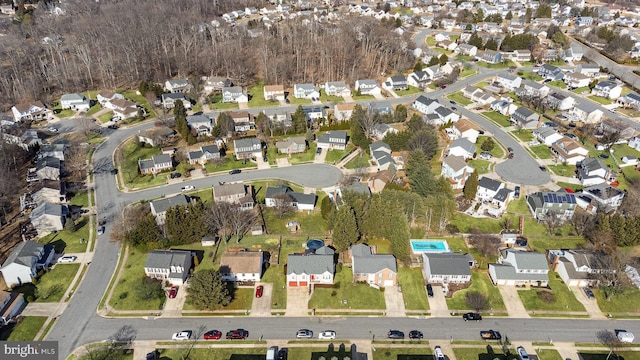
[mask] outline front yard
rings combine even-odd
[[[636,287],[630,287],[621,292],[622,293],[612,295],[608,301],[605,297],[604,292],[599,289],[595,289],[594,293],[598,302],[599,307],[604,313],[608,313],[615,317],[620,316],[626,316],[630,315],[637,316],[640,311],[640,290]]]
[[[223,161],[217,163],[211,162],[206,163],[204,167],[209,174],[219,172],[226,172],[230,170],[235,169],[253,168],[257,166],[253,161],[236,160],[233,154],[229,153],[221,160]]]
[[[248,103],[250,107],[265,107],[276,106],[280,105],[278,101],[266,100],[264,98],[264,80],[259,80],[256,84],[248,89],[248,93],[250,97],[249,103]]]
[[[541,145],[530,146],[529,149],[537,158],[542,159],[551,159],[552,157],[551,151],[550,151],[548,146],[543,144],[539,144]]]
[[[369,155],[364,152],[363,152],[347,163],[345,167],[348,169],[352,169],[365,168],[371,166],[372,166],[369,159]]]
[[[524,129],[518,129],[520,130],[513,131],[512,134],[516,136],[520,141],[525,142],[529,142],[533,140],[534,139],[533,135],[532,130]]]
[[[25,317],[20,317],[16,325],[10,325],[3,327],[0,333],[0,340],[13,341],[34,341],[35,336],[42,327],[47,319],[47,316],[27,316]]]
[[[77,263],[73,264],[60,264],[56,265],[50,270],[44,274],[36,284],[37,292],[36,302],[57,302],[61,301],[64,294],[74,278],[80,267],[80,264]]]
[[[470,99],[467,98],[462,95],[462,92],[458,92],[452,93],[447,96],[449,99],[454,101],[465,106],[469,105],[473,103]]]
[[[214,109],[221,110],[238,109],[239,107],[238,103],[234,103],[232,102],[226,103],[222,102],[223,98],[222,94],[216,94],[211,97],[211,100],[210,107]]]
[[[398,283],[401,288],[404,299],[406,310],[429,310],[429,305],[424,284],[424,279],[422,273],[422,268],[418,267],[417,268],[402,266],[398,267]]]
[[[78,253],[86,251],[87,244],[89,240],[89,223],[91,220],[91,216],[83,216],[76,221],[76,230],[72,231],[65,229],[38,239],[37,241],[42,244],[52,244],[55,248],[57,253]],[[72,221],[74,220],[68,219],[66,221]]]
[[[325,162],[331,164],[335,163],[342,159],[345,156],[351,152],[356,147],[352,144],[349,144],[345,150],[339,150],[335,149],[327,150],[322,150],[324,151],[328,151],[325,158]]]
[[[271,308],[278,310],[285,310],[287,302],[286,277],[285,266],[281,265],[270,265],[265,272],[260,282],[267,283],[271,283],[273,287],[271,298]]]
[[[468,161],[468,165],[473,168],[477,171],[479,175],[485,174],[489,172],[491,166],[491,162],[486,160],[475,159],[477,160],[472,160]]]
[[[138,295],[137,290],[144,277],[144,265],[146,261],[147,252],[134,248],[128,249],[128,255],[124,266],[124,270],[114,289],[109,305],[118,310],[156,310],[160,309],[166,299],[165,298],[157,299],[143,299]]]
[[[143,146],[134,138],[125,143],[123,147],[120,148],[118,160],[119,162],[121,177],[127,187],[137,189],[151,187],[159,185],[166,184],[167,180],[168,172],[155,175],[143,175],[139,173],[138,159],[151,159],[152,156],[160,154],[160,150],[156,148]]]
[[[408,89],[406,90],[396,90],[395,93],[399,96],[406,96],[420,93],[423,91],[422,90],[416,87],[412,86],[408,86]]]
[[[604,105],[608,105],[612,103],[612,100],[607,98],[591,95],[592,96],[588,96],[588,98],[600,104]]]
[[[333,286],[328,288],[315,287],[312,297],[308,305],[309,308],[324,309],[374,309],[384,310],[386,306],[382,291],[373,288],[365,284],[352,282],[352,270],[345,266],[338,266],[336,272]]]
[[[470,308],[465,299],[466,293],[472,291],[478,292],[488,297],[490,309],[486,309],[489,311],[504,310],[505,308],[501,295],[497,287],[493,286],[487,273],[484,272],[472,271],[472,280],[471,284],[468,288],[461,290],[455,292],[451,298],[446,299],[449,310],[469,310]]]
[[[555,272],[550,271],[548,275],[549,279],[549,285],[552,290],[535,288],[518,290],[518,294],[526,310],[533,311],[557,311],[561,312],[568,311],[576,312],[585,311],[584,307],[576,298],[569,288],[566,286]]]
[[[503,127],[507,127],[511,126],[510,118],[495,111],[486,111],[488,112],[484,112],[481,114],[488,118],[494,122],[498,125]]]

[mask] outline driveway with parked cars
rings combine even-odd
[[[262,294],[259,298],[254,290],[254,297],[253,301],[250,315],[258,317],[263,316],[271,316],[271,302],[273,287],[273,283],[261,283],[257,286],[263,286]]]
[[[442,286],[438,285],[432,285],[433,292],[433,296],[428,296],[429,305],[431,312],[431,316],[436,317],[446,317],[450,316],[448,306],[446,302],[446,298],[445,298]]]

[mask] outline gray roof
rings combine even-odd
[[[363,273],[367,274],[376,273],[384,269],[388,269],[394,272],[397,272],[396,258],[392,255],[380,254],[372,254],[369,246],[365,244],[357,244],[352,247],[353,265],[353,273]]]
[[[522,116],[523,118],[527,118],[530,116],[535,115],[535,113],[529,109],[521,106],[522,107],[518,107],[514,113],[514,114],[518,114]]]
[[[516,273],[515,269],[513,266],[506,264],[489,264],[489,267],[494,269],[495,274],[497,279],[521,280],[536,281],[548,281],[549,279],[547,273]]]
[[[316,194],[307,194],[295,192],[286,186],[278,186],[276,187],[268,187],[266,191],[265,198],[272,198],[278,194],[285,193],[291,197],[293,201],[299,204],[304,204],[315,205],[316,198]]]
[[[621,190],[606,183],[603,183],[595,185],[583,189],[582,192],[589,195],[598,197],[600,199],[609,199],[624,194],[624,191]]]
[[[163,94],[162,95],[162,100],[169,99],[177,100],[180,99],[184,100],[188,100],[188,99],[185,94],[181,93],[165,93]]]
[[[535,134],[537,134],[543,138],[546,138],[550,136],[559,133],[554,129],[553,128],[546,126],[544,126],[533,130],[534,135]]]
[[[37,162],[36,169],[41,169],[46,167],[50,167],[58,169],[62,168],[61,167],[61,161],[57,158],[49,156],[42,159]]]
[[[518,78],[519,76],[514,75],[506,72],[502,72],[498,74],[498,77],[506,79],[510,81],[512,81]]]
[[[466,138],[459,138],[452,142],[452,143],[449,148],[461,147],[468,152],[472,154],[476,152],[476,146]]]
[[[506,255],[510,253],[514,255],[516,264],[512,264],[518,267],[519,270],[527,269],[534,270],[548,270],[548,264],[545,255],[541,253],[535,252],[515,250],[509,248],[503,251],[504,253],[503,257],[507,258]]]
[[[608,168],[603,162],[596,158],[587,158],[583,160],[581,164],[581,168],[585,169],[590,172],[593,171],[600,169],[604,169],[608,171]]]
[[[427,97],[423,95],[421,95],[414,101],[417,102],[418,102],[428,106],[429,105],[434,102],[436,102],[438,101]]]
[[[377,86],[377,84],[376,80],[372,79],[366,79],[362,80],[358,80],[359,85],[362,86],[362,85],[369,86]]]
[[[4,267],[10,264],[14,263],[31,267],[33,257],[39,258],[41,252],[43,251],[44,245],[29,240],[20,243],[16,246],[8,257],[2,265]]]
[[[214,197],[225,196],[237,194],[246,194],[246,185],[242,183],[225,183],[221,185],[213,185],[213,189]]]
[[[308,255],[298,254],[289,254],[287,262],[287,274],[321,274],[325,272],[329,272],[333,274],[335,271],[334,254],[312,254]]]
[[[483,177],[479,179],[479,181],[478,186],[484,188],[489,189],[494,191],[498,191],[498,190],[502,184],[502,182],[501,182],[487,177]]]
[[[173,266],[182,266],[186,272],[190,270],[192,257],[190,251],[176,250],[155,250],[148,253],[144,268],[152,268],[169,269]]]
[[[210,124],[212,123],[212,119],[208,116],[203,114],[200,114],[196,115],[188,115],[186,118],[188,124],[190,125],[200,123],[206,123]]]
[[[471,276],[470,262],[474,258],[467,254],[445,253],[423,253],[423,257],[428,258],[429,269],[431,275],[456,275]],[[427,264],[426,259],[424,264]]]
[[[498,201],[505,202],[512,191],[506,188],[502,188],[497,192],[493,199],[497,200]]]
[[[323,246],[315,250],[314,254],[319,255],[334,255],[335,253],[334,249],[331,248],[327,246]]]
[[[65,94],[61,96],[61,101],[82,101],[85,99],[84,95],[75,93],[71,93],[73,94]]]
[[[172,163],[172,160],[171,155],[167,154],[160,154],[158,155],[153,155],[152,158],[153,163],[155,164]]]
[[[179,194],[172,197],[151,201],[150,205],[154,210],[156,214],[165,212],[168,208],[180,205],[187,205],[189,202],[189,197],[183,194]]]
[[[185,78],[180,78],[182,79],[177,79],[167,80],[172,87],[184,87],[189,85],[189,83],[187,79]]]
[[[610,81],[601,81],[595,86],[598,88],[614,88],[618,86],[618,84],[614,82]]]
[[[438,107],[433,111],[442,117],[446,117],[453,113],[454,112],[449,109],[445,107],[442,106]]]
[[[198,159],[202,157],[203,153],[201,150],[198,150],[194,151],[190,151],[187,153],[188,157],[189,160],[193,160]]]
[[[451,155],[446,157],[443,161],[443,163],[446,163],[449,167],[455,171],[458,171],[462,169],[467,165],[464,159],[465,158],[461,156]]]
[[[396,83],[397,82],[406,82],[406,77],[403,75],[396,75],[391,77],[392,82]]]
[[[220,151],[217,145],[213,144],[214,145],[210,145],[202,146],[201,149],[203,153],[205,152],[213,154],[220,154]]]
[[[526,86],[531,87],[537,90],[539,90],[546,86],[547,85],[542,84],[529,80],[524,80],[523,85]]]

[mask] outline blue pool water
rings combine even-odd
[[[451,252],[451,251],[446,240],[410,240],[411,247],[413,252],[417,254],[426,252],[430,253],[434,253]]]

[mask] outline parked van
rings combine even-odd
[[[276,359],[278,352],[278,348],[277,346],[273,346],[269,348],[266,355],[266,360],[276,360]]]

